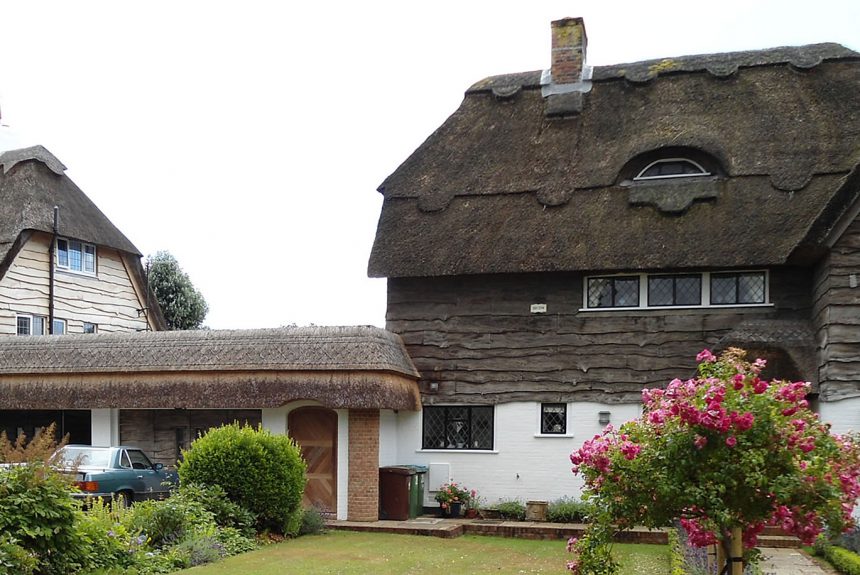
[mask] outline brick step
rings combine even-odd
[[[780,527],[773,526],[766,526],[760,535],[788,536],[791,536],[786,532]]]
[[[783,535],[760,535],[758,538],[758,543],[757,547],[762,548],[800,548],[803,546],[799,539],[793,536]]]

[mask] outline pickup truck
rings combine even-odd
[[[166,498],[171,488],[179,483],[176,472],[166,470],[161,462],[153,464],[141,449],[127,446],[107,447],[97,447],[82,445],[66,445],[58,451],[57,466],[63,470],[74,475],[76,486],[81,490],[72,495],[77,498],[102,497],[109,500],[113,499],[123,505],[129,505],[134,501],[152,498]]]

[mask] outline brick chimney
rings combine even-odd
[[[565,18],[551,22],[552,38],[552,52],[551,75],[553,85],[578,83],[582,78],[582,74],[585,61],[587,40],[583,18]]]

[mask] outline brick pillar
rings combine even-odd
[[[552,52],[551,75],[553,84],[567,84],[579,82],[582,76],[582,70],[585,60],[587,40],[583,18],[566,18],[551,22],[552,38]]]
[[[352,409],[349,413],[349,465],[348,488],[348,521],[374,521],[378,520],[379,456],[379,411],[371,409],[358,410]]]

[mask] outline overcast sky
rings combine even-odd
[[[599,65],[662,57],[833,41],[860,51],[860,4],[857,0],[672,2],[614,1],[505,1],[223,2],[41,2],[0,2],[0,106],[2,121],[23,145],[42,143],[69,168],[67,173],[145,255],[163,249],[173,253],[211,305],[206,324],[213,328],[370,324],[384,326],[385,280],[366,278],[366,267],[381,204],[376,187],[457,108],[468,85],[493,74],[542,69],[549,66],[550,20],[579,15],[586,18],[589,64]]]

